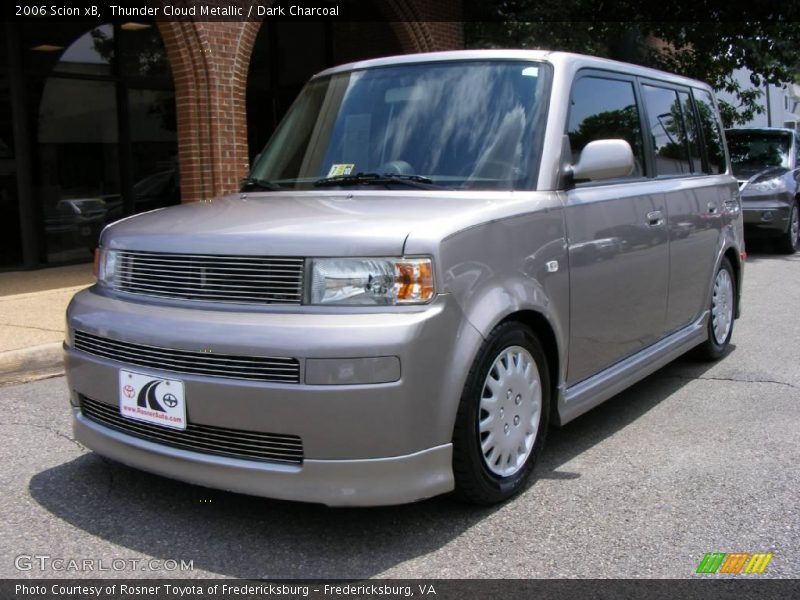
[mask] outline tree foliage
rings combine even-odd
[[[750,7],[730,2],[704,0],[680,6],[658,5],[620,0],[610,13],[608,6],[594,0],[564,0],[558,3],[548,3],[541,0],[482,0],[480,5],[467,2],[468,22],[465,29],[468,48],[495,47],[536,48],[570,51],[610,58],[665,70],[708,82],[716,90],[729,92],[736,99],[736,103],[719,102],[725,126],[744,123],[763,111],[759,101],[763,93],[763,84],[778,85],[795,80],[800,60],[800,8],[795,8],[789,3],[763,1]],[[734,71],[740,68],[750,70],[750,86],[741,86],[734,77]]]

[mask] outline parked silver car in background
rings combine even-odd
[[[776,242],[780,251],[789,254],[795,253],[800,243],[800,169],[798,163],[798,153],[800,149],[800,139],[797,132],[791,129],[775,128],[733,128],[726,131],[730,151],[733,173],[740,183],[745,234],[749,237],[766,237]]]
[[[572,420],[692,348],[709,359],[724,355],[738,314],[744,255],[738,186],[730,170],[713,94],[703,83],[631,65],[577,55],[536,51],[465,51],[382,58],[329,69],[310,80],[260,156],[238,195],[146,213],[111,225],[102,234],[96,286],[77,294],[69,307],[65,352],[76,439],[100,454],[141,469],[197,484],[270,497],[342,505],[376,505],[408,502],[448,492],[473,503],[499,502],[522,490],[542,449],[548,428]]]

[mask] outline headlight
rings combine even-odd
[[[95,259],[95,275],[98,282],[107,285],[112,285],[114,281],[116,269],[117,252],[101,248],[96,250]]]
[[[368,305],[420,304],[430,301],[435,295],[431,258],[320,258],[310,260],[310,286],[309,300],[310,304]]]
[[[769,179],[769,180],[753,183],[752,188],[759,193],[780,192],[785,191],[786,187],[784,179],[780,177]]]

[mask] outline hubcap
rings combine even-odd
[[[716,343],[722,345],[726,341],[731,328],[733,317],[733,285],[730,275],[726,269],[721,269],[718,273],[715,280],[712,301],[711,312],[712,328]]]
[[[484,383],[480,402],[478,427],[481,451],[485,465],[493,474],[503,477],[514,475],[522,468],[532,451],[540,423],[541,413],[541,383],[537,366],[531,354],[524,347],[512,346],[501,351],[490,368]]]
[[[795,205],[792,209],[790,226],[791,238],[794,245],[797,246],[800,235],[800,214],[799,216],[797,205]]]

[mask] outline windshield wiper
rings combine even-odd
[[[268,191],[278,191],[284,189],[283,187],[267,180],[254,177],[247,177],[242,182],[241,187],[241,191],[245,191],[247,189],[258,189]]]
[[[418,175],[387,173],[383,174],[373,173],[358,173],[353,175],[343,175],[320,179],[314,183],[314,187],[326,187],[351,186],[377,184],[402,184],[423,189],[441,189],[441,186],[435,185],[431,179],[423,176]]]

